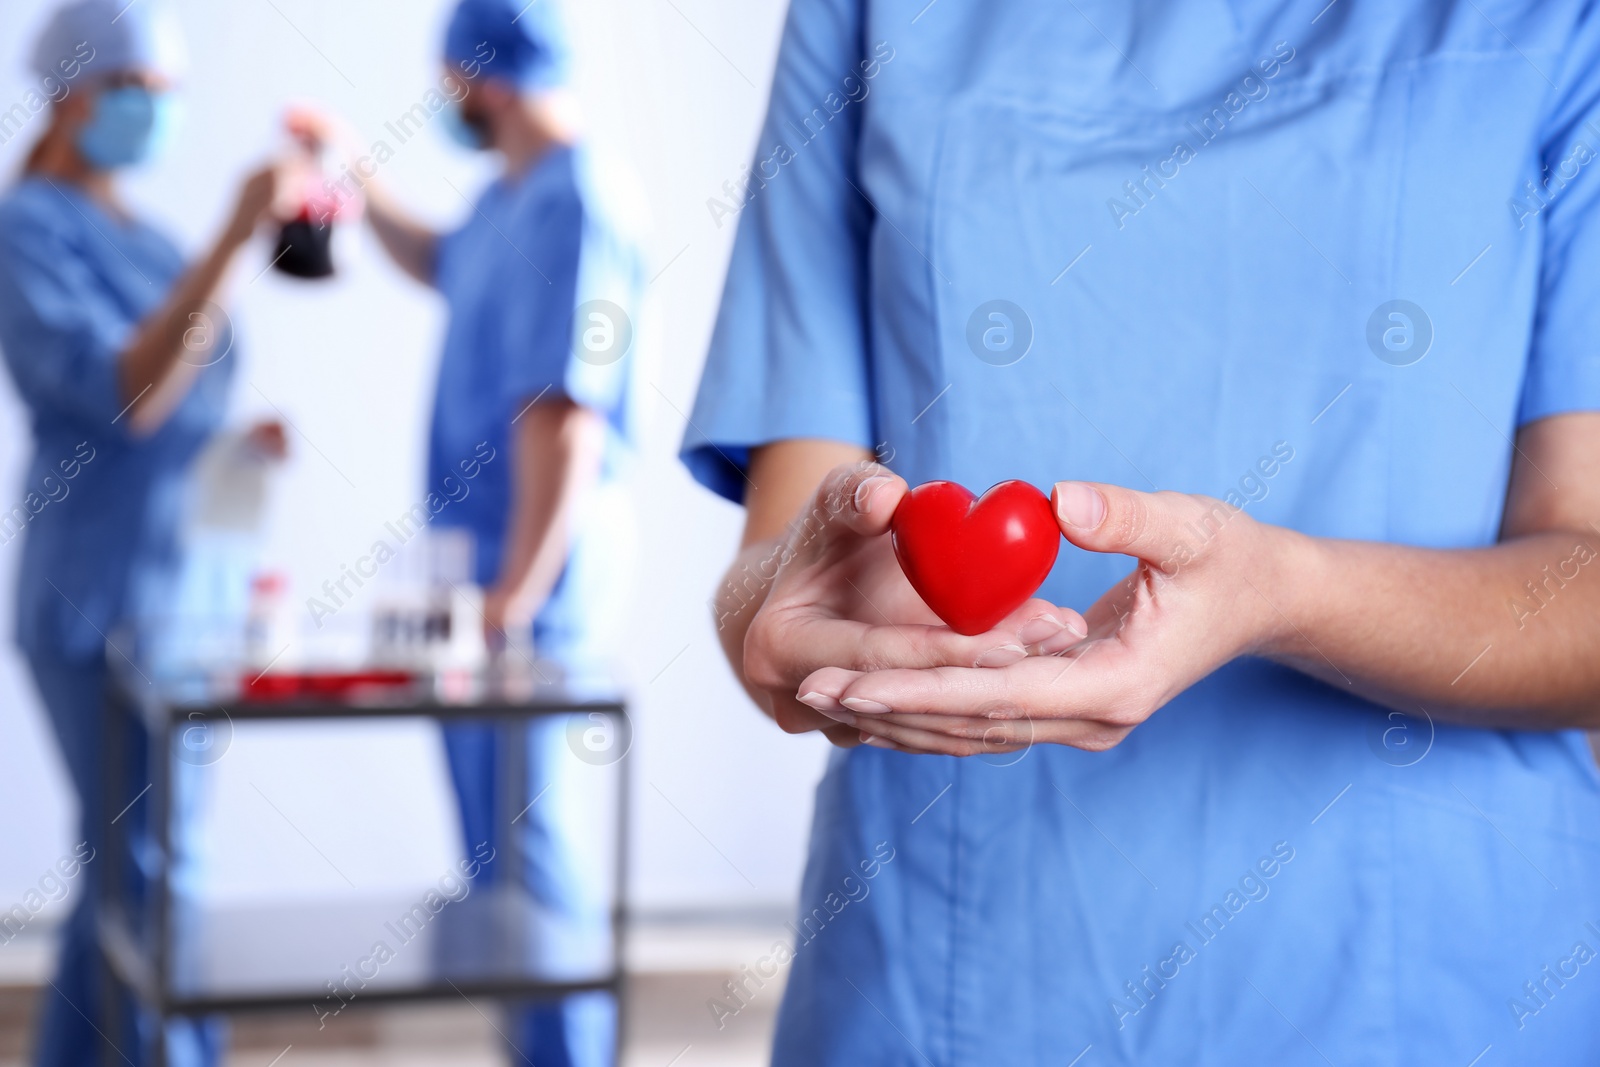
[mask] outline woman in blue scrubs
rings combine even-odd
[[[159,146],[182,61],[176,29],[158,6],[84,0],[63,6],[50,18],[33,52],[34,73],[67,91],[56,97],[19,181],[0,200],[0,346],[15,384],[32,417],[34,449],[24,485],[27,513],[17,589],[16,632],[52,724],[79,801],[82,839],[97,854],[105,848],[99,832],[105,755],[99,740],[108,674],[107,635],[166,611],[178,561],[176,535],[187,465],[218,424],[233,366],[231,333],[215,304],[230,266],[271,207],[278,181],[269,167],[246,180],[222,234],[197,261],[187,264],[170,240],[131,214],[116,194],[116,173],[146,160]],[[142,1019],[138,1036],[117,1031],[104,1000],[93,902],[99,864],[86,862],[53,982],[43,996],[36,1063],[66,1067],[98,1062],[108,1040],[136,1063],[152,1028]],[[219,1028],[175,1023],[166,1034],[169,1063],[215,1062]],[[281,430],[259,429],[257,442],[281,452]],[[136,807],[123,825],[143,818]]]
[[[1600,16],[1585,4],[1237,5],[793,0],[749,188],[723,208],[740,222],[725,294],[684,457],[700,481],[747,506],[746,539],[718,603],[728,656],[755,700],[788,732],[821,730],[837,745],[820,788],[775,1064],[1593,1064],[1600,1058],[1600,779],[1581,728],[1600,726],[1600,357],[1600,172]],[[941,626],[900,577],[885,531],[908,483],[950,478],[976,490],[1013,477],[1050,491],[1067,545],[1039,596],[990,633],[964,638]]]

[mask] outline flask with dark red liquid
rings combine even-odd
[[[317,220],[307,208],[295,219],[285,224],[281,229],[275,254],[274,265],[282,272],[298,278],[317,279],[329,277],[335,273],[332,252],[333,223],[331,219]]]
[[[355,205],[345,203],[334,186],[326,178],[322,149],[301,138],[310,164],[305,173],[301,209],[296,217],[282,226],[272,264],[281,272],[301,279],[324,279],[336,273],[333,252],[335,226],[342,216],[355,209]]]

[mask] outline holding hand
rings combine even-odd
[[[240,187],[232,216],[225,232],[224,240],[234,246],[242,245],[250,239],[261,225],[267,221],[284,222],[298,214],[303,204],[305,180],[309,164],[304,158],[291,154],[263,165],[248,176]]]
[[[269,165],[252,172],[240,187],[233,212],[226,230],[226,239],[233,244],[242,244],[252,236],[256,229],[269,213],[277,197],[278,174],[275,166]]]
[[[285,114],[284,123],[286,131],[305,146],[308,151],[314,153],[330,147],[340,159],[347,162],[355,157],[357,140],[354,133],[341,119],[312,105],[300,104],[289,108]]]
[[[283,462],[288,456],[287,434],[283,423],[275,419],[256,422],[246,431],[245,444],[256,456],[275,462]]]
[[[496,585],[485,590],[482,610],[485,646],[492,653],[499,653],[510,647],[527,643],[522,639],[530,631],[535,613],[534,609],[519,592]]]
[[[1073,611],[1031,599],[988,633],[964,637],[944,626],[915,593],[897,563],[887,532],[893,512],[908,489],[905,481],[875,463],[834,468],[784,538],[758,559],[753,557],[729,576],[729,597],[765,596],[743,640],[742,674],[749,692],[785,731],[793,733],[822,729],[836,745],[858,744],[858,730],[838,724],[838,696],[812,685],[810,679],[834,670],[840,691],[846,678],[928,674],[944,669],[982,674],[1027,660],[1030,654],[1060,653],[1088,632],[1083,618]],[[1059,670],[1060,660],[1037,660]]]
[[[828,665],[807,676],[799,686],[800,700],[859,732],[863,742],[904,751],[965,755],[1021,749],[1039,740],[1097,751],[1110,748],[1179,693],[1238,656],[1263,651],[1291,626],[1262,592],[1279,585],[1273,578],[1300,535],[1256,522],[1241,511],[1212,498],[1168,492],[1148,494],[1108,485],[1064,481],[1056,486],[1051,500],[1063,533],[1073,544],[1091,551],[1133,555],[1139,562],[1131,575],[1108,591],[1087,613],[1088,638],[1057,657],[1032,657],[993,667],[950,662],[927,669]]]

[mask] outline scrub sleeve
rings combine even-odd
[[[1529,225],[1543,225],[1543,253],[1537,312],[1534,319],[1526,376],[1518,416],[1519,425],[1564,412],[1600,409],[1600,265],[1600,180],[1587,170],[1600,166],[1600,67],[1592,59],[1600,53],[1600,17],[1584,19],[1567,54],[1570,63],[1557,82],[1561,87],[1542,134],[1541,162],[1552,176],[1570,175],[1576,166],[1575,146],[1581,143],[1588,149],[1587,161],[1556,196],[1553,203]]]
[[[0,220],[0,338],[16,385],[38,421],[78,420],[101,436],[111,431],[121,408],[117,375],[117,358],[133,331],[126,317],[95,296],[100,286],[79,252],[43,221],[19,210],[6,210]]]
[[[681,455],[696,480],[734,502],[742,501],[751,447],[782,439],[821,438],[873,448],[873,400],[868,360],[867,238],[874,216],[857,176],[861,107],[846,108],[819,137],[793,152],[776,148],[795,140],[787,131],[837,88],[841,73],[853,70],[862,53],[859,4],[829,0],[795,0],[787,17],[768,114],[758,144],[748,203],[742,211],[718,319]]]
[[[522,408],[537,396],[569,395],[567,380],[572,358],[572,310],[574,305],[583,226],[582,205],[557,204],[548,194],[523,205],[519,213],[516,245],[537,256],[537,263],[518,254],[506,259],[513,275],[506,279],[508,299],[502,301],[504,341],[500,373],[501,406],[508,421],[518,416]]]
[[[605,309],[591,306],[591,302],[610,296],[618,304],[633,304],[632,281],[618,265],[607,261],[606,238],[572,181],[551,181],[546,191],[521,203],[514,220],[516,248],[529,250],[529,256],[510,255],[505,290],[516,298],[503,301],[502,340],[504,356],[499,369],[501,402],[509,420],[535,397],[564,396],[605,416],[620,433],[627,432],[623,416],[630,359],[602,346],[607,337],[632,336],[633,326],[594,318]],[[585,330],[596,330],[594,354],[580,342]]]

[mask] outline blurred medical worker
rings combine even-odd
[[[792,0],[767,116],[746,196],[719,320],[685,451],[696,477],[747,507],[746,545],[720,597],[724,647],[752,694],[786,731],[822,730],[839,745],[820,788],[793,960],[778,1026],[775,1065],[1600,1064],[1600,775],[1580,727],[1600,727],[1600,164],[1600,10],[1586,2],[1309,3]],[[977,491],[1014,477],[1050,490],[1068,545],[1037,599],[989,633],[964,637],[939,624],[899,573],[886,531],[908,484],[951,478]]]
[[[234,338],[217,305],[230,264],[272,207],[278,182],[271,167],[248,177],[223,231],[197,261],[187,263],[169,239],[131,213],[116,194],[116,174],[160,152],[170,128],[184,55],[177,28],[160,4],[83,0],[56,9],[34,47],[32,67],[56,97],[18,183],[0,201],[0,349],[32,420],[34,447],[24,486],[25,538],[18,574],[16,630],[78,796],[83,838],[99,854],[101,788],[107,770],[100,740],[108,675],[107,638],[122,625],[157,618],[168,605],[180,562],[176,535],[188,464],[218,425],[235,361]],[[75,1067],[100,1061],[107,1039],[126,1057],[138,1058],[153,1029],[141,1019],[138,1038],[114,1028],[104,999],[92,901],[101,864],[87,863],[62,945],[57,975],[43,995],[37,1063]],[[200,1064],[216,1061],[219,1028],[176,1022],[166,1032],[169,1063]],[[267,451],[282,452],[282,429],[266,425],[253,436]],[[144,808],[135,804],[122,821],[136,837]]]
[[[456,231],[438,235],[412,218],[385,193],[371,156],[351,163],[363,182],[371,225],[394,261],[416,280],[436,288],[448,303],[448,324],[439,366],[429,447],[428,488],[439,492],[469,468],[478,472],[472,493],[434,520],[470,531],[476,543],[477,580],[485,589],[485,630],[490,646],[526,646],[530,635],[537,654],[579,673],[605,665],[619,621],[631,555],[619,481],[633,427],[631,380],[639,346],[634,334],[644,274],[633,213],[615,172],[597,164],[579,141],[569,77],[572,58],[559,7],[551,0],[532,5],[502,0],[466,0],[455,8],[445,37],[443,87],[449,100],[435,120],[463,148],[496,152],[503,166]],[[477,885],[520,880],[543,906],[568,919],[604,919],[595,894],[575,866],[572,817],[550,796],[526,809],[513,829],[492,825],[497,745],[527,744],[530,802],[578,764],[562,722],[512,731],[458,725],[445,733],[468,849],[518,833],[522,870],[487,863]],[[616,1007],[609,994],[592,993],[521,1011],[509,1039],[515,1053],[537,1064],[597,1066],[613,1062]],[[327,138],[329,128],[304,115],[311,134]]]

